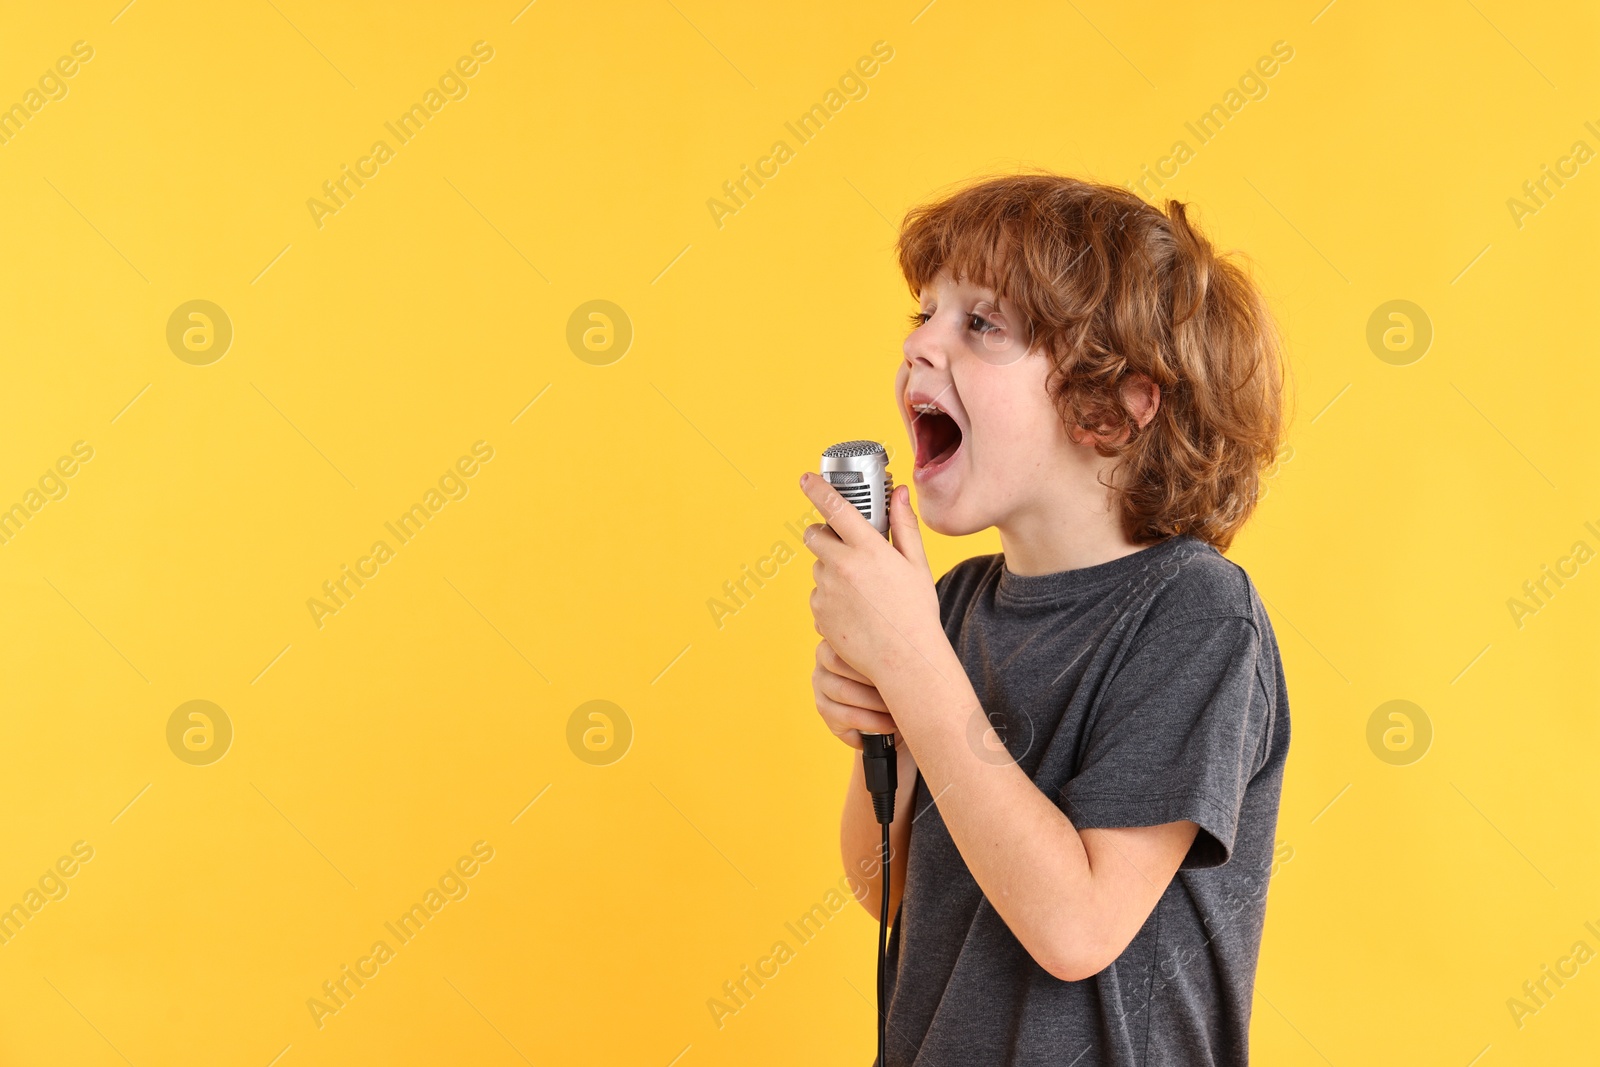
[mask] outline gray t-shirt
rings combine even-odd
[[[983,705],[967,734],[980,757],[1017,764],[1078,828],[1145,827],[1188,818],[1200,827],[1193,845],[1147,921],[1116,961],[1094,976],[1073,983],[1057,979],[1033,960],[983,894],[954,844],[926,782],[917,777],[904,897],[889,940],[888,1067],[1231,1065],[1247,1064],[1249,1020],[1291,721],[1275,634],[1247,573],[1204,542],[1181,534],[1104,564],[1039,576],[1015,576],[999,554],[968,559],[937,581],[943,624]],[[984,713],[995,730],[986,747]]]

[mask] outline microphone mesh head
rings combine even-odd
[[[826,458],[857,458],[878,455],[886,455],[884,448],[879,442],[868,440],[853,440],[836,444],[827,449],[822,455]]]

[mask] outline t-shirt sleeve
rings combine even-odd
[[[1249,618],[1236,616],[1202,618],[1173,623],[1145,638],[1108,681],[1091,715],[1080,766],[1059,794],[1065,815],[1080,829],[1149,826],[1188,819],[1201,828],[1180,869],[1216,867],[1229,859],[1246,788],[1256,769],[1271,716],[1257,676],[1262,647],[1259,633]]]

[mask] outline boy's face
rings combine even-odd
[[[918,488],[921,520],[939,533],[956,536],[1013,523],[1045,497],[1079,480],[1071,476],[1085,463],[1079,446],[1073,444],[1045,388],[1051,364],[1043,350],[1032,347],[1026,327],[1008,300],[997,302],[993,292],[942,271],[922,293],[919,320],[906,340],[895,386],[900,410],[915,448],[914,482]]]

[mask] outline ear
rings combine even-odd
[[[1121,388],[1121,395],[1137,425],[1142,429],[1154,418],[1160,404],[1160,387],[1144,373],[1135,372],[1126,379]],[[1119,442],[1127,437],[1128,432],[1125,427],[1118,434],[1099,433],[1075,426],[1067,428],[1069,439],[1076,444],[1093,446],[1103,442]]]
[[[1141,373],[1133,373],[1122,387],[1123,398],[1139,427],[1144,428],[1155,415],[1159,408],[1160,398],[1160,388],[1151,378]]]

